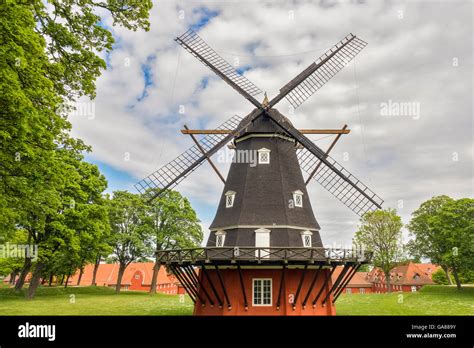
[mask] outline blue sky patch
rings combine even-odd
[[[147,57],[146,63],[142,64],[141,67],[144,79],[144,88],[142,93],[137,99],[137,101],[140,101],[149,95],[148,94],[147,89],[150,87],[155,85],[153,78],[152,65],[155,60],[156,60],[156,56],[155,55],[151,55]]]
[[[199,88],[203,90],[204,89],[208,86],[209,80],[209,79],[210,78],[206,77],[204,78],[200,81]]]
[[[112,192],[116,190],[127,190],[127,189],[133,193],[138,193],[130,188],[140,180],[127,172],[122,170],[117,169],[108,164],[104,162],[91,159],[86,156],[86,161],[93,164],[97,165],[100,169],[101,173],[107,178],[108,184],[107,192]]]
[[[193,23],[190,27],[192,30],[197,31],[206,25],[207,25],[210,20],[215,17],[219,15],[219,12],[215,10],[212,10],[206,7],[201,7],[199,8],[194,10],[193,12],[198,14],[201,16],[199,20],[195,23]]]

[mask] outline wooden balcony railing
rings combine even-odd
[[[157,256],[160,263],[164,264],[175,263],[200,263],[215,262],[220,261],[233,263],[246,261],[247,262],[265,263],[281,261],[288,262],[302,261],[311,263],[318,262],[347,262],[366,263],[370,261],[372,254],[368,252],[363,252],[359,249],[312,248],[296,247],[203,247],[199,248],[166,250],[157,252]]]

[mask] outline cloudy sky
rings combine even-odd
[[[73,134],[94,147],[87,159],[98,165],[109,181],[109,190],[135,190],[133,184],[173,159],[193,144],[191,139],[178,131],[186,124],[191,128],[214,128],[235,114],[244,117],[254,107],[172,40],[191,27],[226,60],[248,68],[244,75],[272,97],[286,83],[350,32],[369,43],[367,47],[326,85],[297,109],[290,119],[297,128],[340,128],[346,123],[352,132],[342,137],[331,155],[385,200],[384,207],[396,208],[406,224],[412,211],[432,196],[446,194],[456,198],[473,196],[473,54],[472,2],[464,1],[444,3],[436,1],[313,1],[185,1],[163,0],[155,3],[150,15],[151,31],[133,32],[113,26],[109,17],[103,21],[112,28],[116,41],[114,51],[105,56],[108,67],[97,83],[97,97],[92,104],[83,104],[83,111],[72,116]],[[350,243],[359,218],[314,181],[308,187],[316,217],[322,227],[321,236],[326,246]],[[190,199],[206,232],[214,216],[223,185],[208,164],[204,164],[176,188]],[[333,138],[314,135],[310,139],[325,150]],[[276,107],[288,116],[289,104],[284,99]],[[217,163],[223,172],[227,172],[229,164]],[[400,114],[396,108],[403,105],[411,107]]]

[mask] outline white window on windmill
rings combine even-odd
[[[303,207],[303,192],[299,190],[297,190],[293,192],[293,198],[294,206],[297,207]]]
[[[310,231],[306,230],[307,231],[302,231],[301,233],[303,245],[303,247],[310,248],[308,247],[312,247],[312,234],[314,234]]]
[[[226,209],[227,208],[229,208],[233,207],[234,202],[235,198],[236,192],[232,191],[227,191],[225,194]]]
[[[272,151],[266,148],[262,148],[258,150],[257,149],[258,155],[258,163],[261,164],[270,164],[270,152]]]
[[[218,231],[215,233],[216,241],[216,247],[223,247],[224,245],[226,233],[225,231]]]
[[[253,279],[252,300],[253,306],[272,306],[272,281],[271,277],[266,279]]]

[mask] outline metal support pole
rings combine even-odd
[[[246,293],[245,288],[243,281],[242,273],[241,271],[240,264],[237,264],[238,271],[239,275],[242,292],[244,301],[244,306],[245,310],[248,310],[248,305]]]
[[[357,272],[361,265],[362,264],[358,264],[351,276],[347,279],[346,283],[342,285],[340,291],[334,296],[333,303],[335,303],[335,302],[340,295],[343,291],[343,290],[347,285],[350,281],[355,273]]]
[[[185,271],[180,268],[182,267],[176,266],[176,269],[179,270],[180,273],[184,281],[186,281],[189,286],[192,287],[194,293],[196,298],[197,298],[202,302],[200,303],[205,303],[205,301],[198,295],[198,291],[196,285],[188,276],[185,272]]]
[[[302,271],[302,275],[299,283],[295,297],[293,302],[292,309],[295,310],[296,308],[297,299],[298,299],[304,280],[307,268],[308,268],[308,264],[306,264],[303,269]]]
[[[303,309],[306,307],[307,300],[308,300],[311,293],[321,272],[323,265],[321,264],[318,269],[311,283],[308,291],[302,303]]]
[[[213,265],[215,266],[216,272],[218,276],[220,283],[224,293],[225,299],[227,303],[227,306],[229,310],[233,307],[232,306],[229,300],[225,286],[223,281],[217,264]]]
[[[192,288],[184,281],[182,276],[176,268],[172,265],[169,266],[180,282],[185,288],[187,290],[188,294],[194,303],[196,303],[195,293],[194,292]]]
[[[333,293],[334,297],[341,291],[343,290],[345,282],[352,277],[352,274],[356,267],[356,264],[355,264],[351,266],[343,279],[342,278],[338,285],[334,290]]]
[[[200,300],[201,304],[204,306],[206,301],[202,297],[199,293],[197,286],[197,284],[190,278],[186,272],[185,268],[184,267],[182,271],[180,268],[179,272],[180,271],[182,275],[185,280],[186,281],[192,286],[195,293],[195,297]]]
[[[279,290],[278,295],[277,303],[276,308],[278,311],[280,308],[281,300],[281,296],[285,279],[285,275],[286,265],[283,265],[281,277]]]
[[[198,277],[195,273],[193,268],[190,266],[186,267],[185,266],[185,270],[191,278],[193,278],[196,285],[197,290],[198,294],[200,290],[202,290],[209,302],[211,306],[214,306],[214,303],[212,299],[209,295],[206,289],[202,284]]]
[[[324,306],[327,301],[334,290],[336,289],[340,282],[347,272],[351,267],[350,265],[345,265],[341,273],[338,277],[333,285],[326,295],[323,301],[322,302],[322,306]]]
[[[217,292],[213,283],[205,268],[204,264],[201,265],[204,275],[208,281],[215,296],[219,304],[220,309],[221,308],[223,307],[223,303]]]
[[[312,306],[315,307],[318,300],[322,293],[324,289],[327,285],[329,281],[330,280],[332,275],[336,268],[336,266],[333,266],[332,270],[326,278],[324,283],[320,289],[320,290],[317,295],[315,299],[312,303]]]
[[[339,283],[337,287],[334,291],[334,296],[335,296],[341,291],[342,291],[345,285],[344,284],[352,278],[353,273],[357,266],[355,263],[350,267],[349,272],[347,272],[345,276]]]

